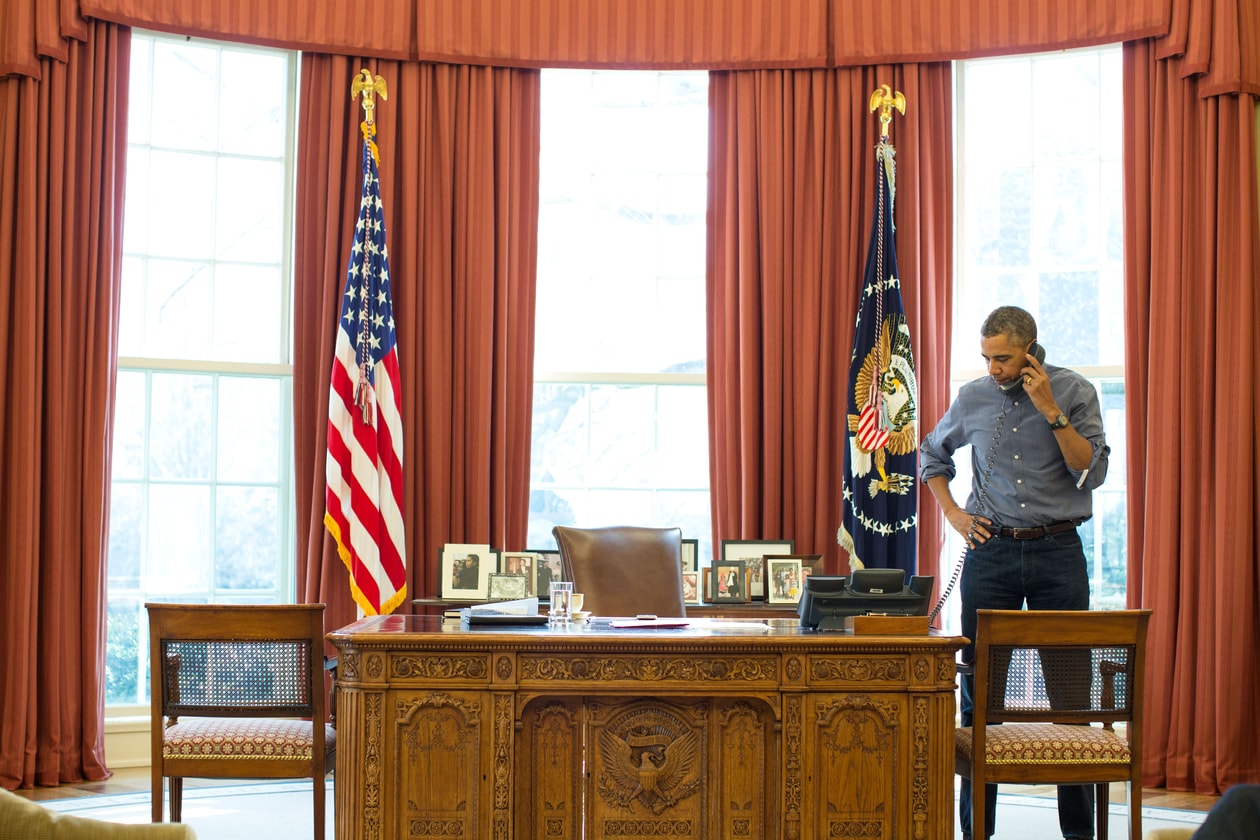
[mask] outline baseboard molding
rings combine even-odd
[[[150,718],[147,714],[141,716],[107,717],[105,721],[105,748],[106,766],[111,769],[147,767],[151,764]]]

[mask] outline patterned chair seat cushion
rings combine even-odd
[[[1077,726],[1033,723],[1029,724],[1006,724],[988,727],[985,746],[987,764],[1127,764],[1130,760],[1129,744],[1114,732],[1093,726]],[[971,763],[974,753],[974,734],[971,727],[957,728],[956,754]]]
[[[262,757],[310,761],[312,753],[313,728],[309,721],[265,718],[182,718],[164,730],[163,756],[169,758],[190,757],[232,759]],[[331,756],[336,746],[335,731],[331,725],[325,725],[326,751]]]

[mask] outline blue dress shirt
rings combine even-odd
[[[1081,471],[1069,469],[1050,426],[1020,386],[1005,392],[987,375],[964,385],[942,419],[923,441],[920,448],[920,479],[944,476],[951,481],[956,473],[953,453],[969,443],[972,447],[972,488],[965,507],[969,511],[982,514],[1000,526],[1033,527],[1064,520],[1082,522],[1092,516],[1092,490],[1105,481],[1110,450],[1105,441],[1100,405],[1096,390],[1088,380],[1072,370],[1044,364],[1056,400],[1075,430],[1092,443],[1093,455],[1088,469]],[[983,511],[976,510],[987,471],[988,489]],[[986,467],[992,452],[992,470]]]

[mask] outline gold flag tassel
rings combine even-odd
[[[388,96],[385,79],[378,75],[374,76],[364,67],[352,82],[351,98],[360,97],[365,116],[360,126],[363,137],[369,148],[374,163],[379,167],[379,152],[374,140],[376,133],[374,114],[376,93],[386,100]],[[363,355],[359,365],[359,376],[354,386],[353,397],[355,404],[361,409],[364,424],[372,424],[375,420],[374,395],[368,381],[370,355]],[[369,323],[367,295],[361,299],[359,347],[368,347],[372,331]],[[365,249],[363,259],[370,259]]]

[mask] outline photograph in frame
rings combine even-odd
[[[537,553],[523,552],[504,552],[500,555],[499,570],[501,574],[525,576],[526,582],[525,594],[521,597],[533,596],[539,594],[536,587],[536,568],[538,557]]]
[[[766,557],[767,577],[766,582],[768,603],[777,604],[798,604],[802,589],[802,566],[800,558]]]
[[[698,553],[699,539],[683,539],[681,547],[681,567],[682,571],[698,571]]]
[[[439,568],[440,580],[440,597],[452,600],[485,600],[488,596],[488,585],[489,575],[498,569],[497,553],[492,551],[488,544],[447,544],[441,547]]]
[[[746,585],[747,571],[744,560],[724,560],[714,563],[713,582],[713,594],[711,599],[713,603],[746,603],[748,598]]]
[[[559,550],[526,550],[535,556],[535,595],[541,599],[550,600],[550,582],[554,580],[559,581],[565,580],[561,558]]]
[[[489,576],[488,595],[489,600],[515,600],[527,597],[527,585],[528,579],[525,574],[515,573],[491,573]]]
[[[699,571],[685,571],[681,573],[682,575],[682,584],[684,603],[686,605],[701,605],[701,600],[700,575]]]
[[[766,571],[764,558],[768,555],[790,555],[794,553],[794,540],[722,540],[720,562],[742,560],[749,571],[749,577],[746,600],[764,600],[766,591],[765,584]]]
[[[775,559],[796,559],[800,560],[802,569],[802,575],[807,576],[813,574],[824,574],[823,561],[823,554],[798,554],[786,553],[778,555],[773,554],[765,556],[765,560],[768,562]]]

